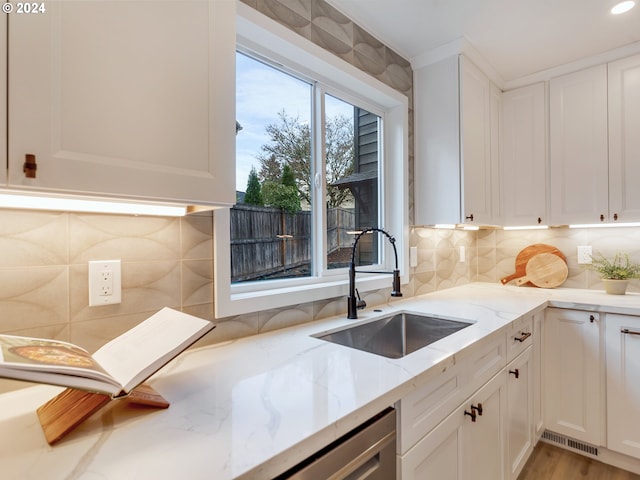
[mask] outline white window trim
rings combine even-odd
[[[388,86],[242,3],[238,3],[236,24],[238,44],[265,55],[270,60],[290,66],[301,72],[307,72],[314,78],[330,87],[350,94],[355,99],[362,99],[363,103],[373,102],[385,110],[383,146],[385,161],[383,165],[382,179],[384,183],[381,201],[384,228],[395,237],[402,283],[407,284],[409,280],[408,248],[409,244],[408,194],[408,100],[406,96]],[[215,315],[219,318],[348,295],[348,278],[346,269],[337,270],[321,277],[301,278],[292,285],[291,279],[282,281],[274,280],[269,282],[270,288],[248,291],[246,285],[236,289],[230,283],[230,210],[225,208],[214,212],[215,292]],[[362,292],[391,287],[391,275],[359,275],[357,279],[358,290]],[[393,269],[393,250],[385,239],[385,269]],[[271,52],[265,54],[264,45],[269,45]]]

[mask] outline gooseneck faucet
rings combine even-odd
[[[395,257],[395,268],[392,272],[384,271],[365,271],[365,273],[392,274],[393,280],[391,297],[402,297],[400,286],[400,278],[398,266],[398,256],[395,244],[396,239],[384,230],[376,227],[371,227],[365,229],[358,234],[355,238],[352,248],[351,260],[349,268],[349,295],[347,299],[348,303],[348,319],[357,319],[357,309],[362,309],[366,307],[366,302],[360,298],[355,287],[355,280],[356,274],[355,259],[356,247],[359,240],[364,234],[371,232],[378,232],[383,234],[387,237],[393,248]]]

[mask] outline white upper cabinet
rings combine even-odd
[[[604,64],[550,80],[550,224],[595,223],[608,220],[608,180],[607,97],[607,69]]]
[[[640,55],[631,57],[608,64],[609,122],[609,204],[610,220],[623,222],[640,221],[640,188],[638,188],[638,179],[640,179]]]
[[[7,100],[6,95],[0,95],[0,132],[7,132],[7,126],[6,121],[7,119]],[[6,77],[7,60],[6,55],[0,55],[0,90],[5,93],[7,84],[6,85],[7,75]],[[0,22],[0,52],[6,52],[7,42],[7,22]],[[5,166],[7,165],[6,158],[6,135],[2,134],[0,137],[0,162]],[[7,172],[6,168],[0,168],[0,185],[6,185],[7,179]]]
[[[469,223],[482,225],[495,223],[492,198],[497,165],[495,159],[499,152],[497,136],[492,136],[492,124],[498,128],[500,119],[492,119],[492,111],[498,114],[500,93],[480,70],[463,56],[453,56],[414,71],[416,160],[415,169],[415,224],[420,225]]]
[[[543,82],[533,85],[504,92],[502,98],[502,159],[501,163],[502,183],[502,224],[506,226],[535,225],[547,223],[546,212],[546,111],[545,86]]]
[[[8,185],[12,189],[119,197],[207,205],[235,204],[235,80],[235,2],[231,0],[209,1],[172,1],[156,3],[133,1],[67,2],[46,2],[46,14],[9,15],[8,77],[9,81],[9,164]],[[37,164],[36,178],[26,178],[22,168],[27,155],[33,155]]]

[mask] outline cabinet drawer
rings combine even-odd
[[[405,397],[398,403],[397,410],[399,417],[399,423],[398,450],[400,454],[404,454],[425,435],[429,432],[458,405],[464,398],[460,365],[451,363],[449,367],[444,367],[437,376],[430,379],[424,385]]]
[[[516,321],[515,321],[507,331],[506,335],[507,347],[507,362],[510,362],[532,345],[533,341],[533,317],[525,317]]]
[[[483,340],[462,351],[456,358],[456,363],[460,363],[463,373],[463,379],[465,392],[467,396],[485,384],[506,365],[506,353],[505,336],[503,331],[498,331],[488,336]]]

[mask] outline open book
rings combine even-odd
[[[164,307],[159,312],[105,345],[93,354],[73,344],[53,340],[7,335],[0,335],[0,377],[58,385],[107,394],[116,397],[126,395],[213,328],[214,323]]]

